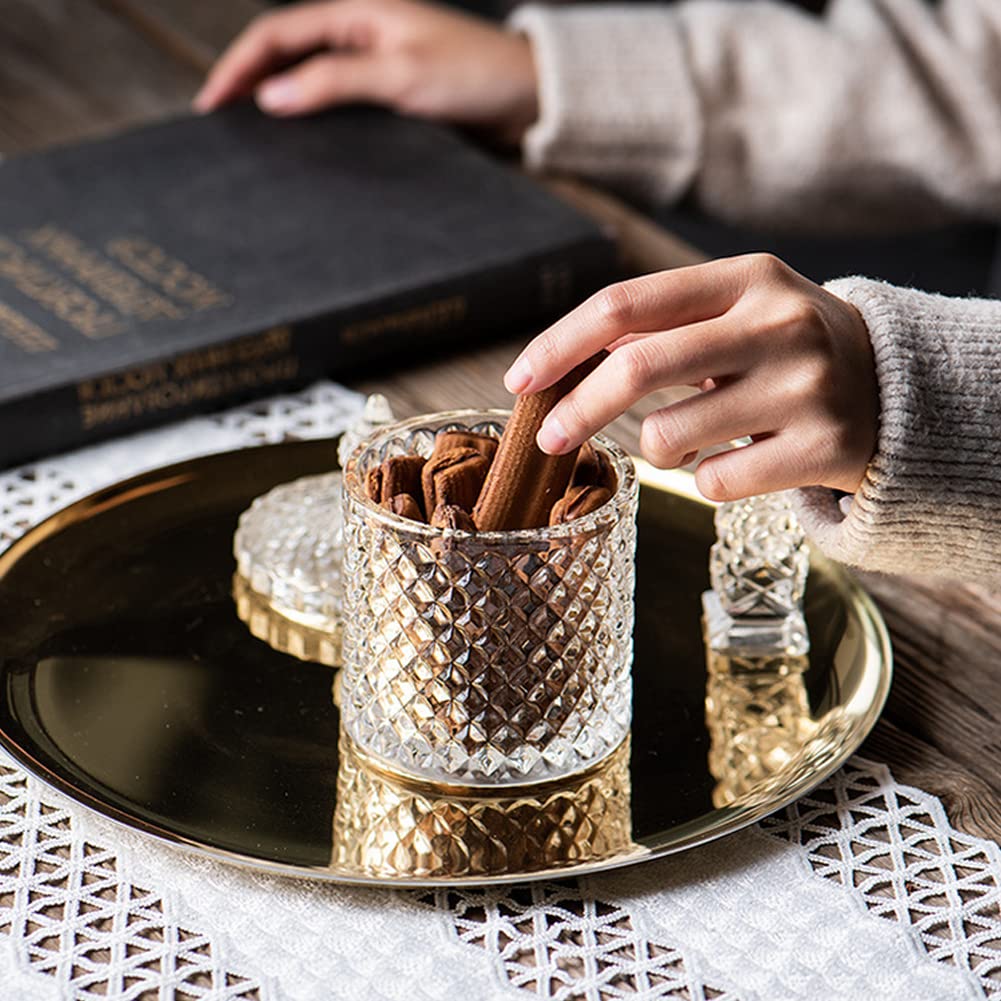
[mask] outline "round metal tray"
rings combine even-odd
[[[602,765],[572,782],[478,792],[402,782],[339,744],[337,671],[277,651],[253,636],[235,612],[231,543],[237,518],[255,496],[284,481],[330,469],[336,462],[334,442],[289,443],[211,456],[143,474],[73,504],[33,529],[0,558],[0,742],[27,770],[93,810],[175,845],[238,864],[301,877],[408,886],[531,879],[599,870],[681,850],[735,831],[802,795],[843,763],[873,727],[887,694],[892,666],[886,630],[871,601],[847,573],[814,553],[805,605],[812,646],[809,657],[736,662],[707,653],[702,640],[700,594],[707,586],[707,555],[713,537],[712,508],[696,494],[691,476],[641,465],[633,725],[630,740]]]

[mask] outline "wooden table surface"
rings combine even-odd
[[[5,0],[0,25],[0,153],[12,154],[95,135],[185,110],[215,54],[263,5],[254,0],[207,3],[202,0]],[[939,795],[958,829],[1001,840],[1001,592],[981,587],[866,575],[863,581],[876,598],[890,628],[895,651],[895,679],[885,714],[861,753],[890,765],[897,779]],[[510,342],[360,384],[359,390],[385,392],[399,416],[465,405],[510,405],[499,377],[519,346]],[[615,200],[573,182],[558,182],[561,193],[617,227],[624,261],[635,272],[671,267],[698,259],[698,254]],[[653,400],[617,421],[612,433],[635,450],[641,417],[658,403]]]

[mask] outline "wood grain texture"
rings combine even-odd
[[[1001,841],[1001,800],[992,786],[904,728],[896,726],[885,714],[859,752],[862,756],[887,765],[898,782],[921,789],[940,798],[953,826],[960,830],[978,837]]]
[[[96,0],[100,5],[117,16],[159,49],[203,75],[209,69],[219,52],[256,16],[269,8],[268,4],[252,0],[227,0],[223,3],[192,0]]]
[[[252,0],[207,3],[201,0],[5,0],[0,38],[0,151],[8,153],[77,139],[185,110],[214,54],[264,5]],[[889,625],[896,652],[896,679],[884,717],[862,750],[865,755],[888,764],[897,778],[940,796],[955,826],[974,834],[1001,840],[1001,590],[867,575],[863,582],[874,595]],[[454,354],[385,378],[354,383],[360,390],[385,392],[400,416],[467,405],[509,407],[512,401],[501,385],[502,374],[525,340],[521,337],[466,355]],[[696,262],[700,254],[616,200],[572,179],[553,180],[551,189],[608,226],[620,242],[622,259],[633,274]],[[614,423],[610,432],[627,447],[636,450],[643,415],[680,395],[669,391],[649,399]]]
[[[5,0],[0,35],[0,153],[9,154],[82,139],[185,110],[202,75],[171,57],[92,0]]]
[[[704,253],[667,231],[616,198],[572,177],[540,177],[541,183],[555,195],[597,221],[614,237],[618,246],[621,264],[625,273],[635,275],[701,263],[707,259]]]
[[[895,679],[883,718],[991,791],[994,811],[1001,805],[1001,591],[977,585],[864,575],[863,584],[875,597],[890,630],[894,649]],[[927,761],[927,753],[914,751],[915,764]]]

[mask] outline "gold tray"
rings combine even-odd
[[[846,572],[814,553],[805,602],[813,650],[808,658],[736,663],[706,654],[701,633],[700,594],[706,587],[713,512],[683,472],[661,472],[641,464],[633,727],[630,740],[602,764],[572,781],[488,792],[403,783],[338,743],[336,670],[283,654],[251,635],[234,608],[231,542],[237,517],[253,498],[281,482],[330,469],[336,460],[333,441],[284,444],[201,458],[135,477],[73,504],[32,530],[0,557],[0,743],[32,774],[107,817],[175,845],[238,864],[301,877],[409,886],[521,880],[595,871],[682,850],[742,828],[805,793],[842,764],[873,727],[889,690],[891,663],[887,632],[870,599]]]

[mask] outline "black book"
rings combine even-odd
[[[474,346],[494,336],[529,331],[555,318],[613,276],[614,248],[599,227],[444,128],[368,108],[345,109],[299,121],[272,121],[247,104],[205,117],[187,117],[88,143],[16,157],[0,165],[0,466],[327,376],[398,366],[444,346]]]

